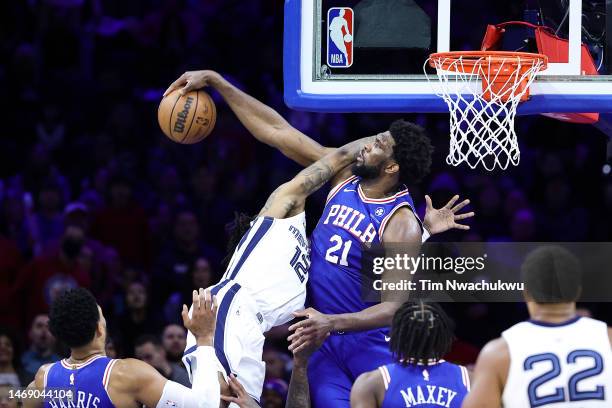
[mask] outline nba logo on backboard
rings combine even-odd
[[[327,19],[328,28],[327,65],[333,68],[347,68],[351,66],[353,62],[353,30],[354,14],[352,9],[347,7],[335,7],[329,9]]]

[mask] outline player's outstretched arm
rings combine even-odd
[[[185,305],[182,312],[185,327],[193,333],[197,340],[198,348],[189,356],[192,360],[192,389],[188,388],[172,381],[168,381],[153,367],[139,360],[133,359],[119,360],[113,368],[109,383],[109,393],[111,398],[116,406],[133,406],[135,402],[151,407],[174,406],[178,408],[218,408],[220,403],[220,385],[217,370],[219,364],[212,344],[216,321],[217,302],[209,293],[201,288],[199,292],[194,291],[192,313],[190,317]]]
[[[241,122],[256,139],[281,151],[284,155],[302,165],[307,166],[313,163],[335,149],[324,147],[292,126],[278,113],[270,107],[242,91],[233,85],[216,72],[208,70],[186,72],[170,85],[164,94],[166,95],[173,90],[180,88],[182,93],[209,86],[217,90],[221,95]]]
[[[496,408],[501,406],[501,399],[510,362],[509,350],[506,342],[501,337],[488,343],[481,351],[476,363],[473,375],[473,379],[470,390],[463,402],[462,408]]]
[[[381,375],[378,370],[362,373],[355,382],[351,390],[350,397],[350,402],[351,408],[379,408],[383,400],[380,397],[381,391],[384,398],[384,386]]]
[[[315,192],[334,177],[341,170],[354,161],[355,157],[359,152],[363,146],[364,141],[355,141],[333,151],[297,174],[292,180],[279,186],[270,196],[258,216],[268,216],[276,218],[284,218],[298,213],[303,211],[305,200],[308,196]]]

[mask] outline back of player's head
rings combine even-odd
[[[441,307],[437,303],[411,302],[405,302],[396,312],[392,320],[390,348],[396,359],[404,364],[415,364],[420,362],[425,363],[439,360],[450,351],[454,337],[453,330],[453,323]]]
[[[235,216],[233,221],[226,225],[225,229],[228,235],[228,244],[226,257],[223,259],[222,264],[225,269],[228,265],[235,250],[239,244],[244,234],[249,230],[251,221],[256,217],[250,216],[244,213],[235,212]]]
[[[71,348],[76,348],[86,345],[94,339],[98,323],[100,319],[100,315],[96,301],[94,297],[87,289],[81,288],[67,290],[55,299],[51,306],[49,316],[49,327],[52,334],[58,339]]]
[[[430,171],[432,160],[433,147],[423,128],[410,122],[403,120],[397,120],[391,124],[389,131],[394,140],[395,144],[393,148],[393,159],[399,164],[400,170],[399,178],[401,183],[412,184],[419,183]]]
[[[543,246],[531,252],[526,258],[521,269],[527,300],[531,300],[537,303],[565,303],[574,302],[579,298],[581,290],[581,270],[580,263],[576,257],[567,250],[559,246]]]

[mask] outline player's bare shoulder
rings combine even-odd
[[[489,368],[488,373],[497,373],[502,383],[505,383],[507,376],[510,363],[510,350],[508,344],[504,338],[500,337],[490,341],[484,346],[479,355],[476,370],[478,372],[479,365]]]
[[[421,224],[414,212],[407,206],[397,209],[388,222],[382,237],[383,242],[413,242],[421,243],[422,229]]]
[[[152,367],[144,362],[133,358],[115,360],[113,367],[108,380],[107,389],[110,398],[116,406],[127,407],[136,407],[140,406],[139,402],[143,402],[139,396],[146,393],[146,389],[156,389],[161,390],[167,380]],[[160,399],[158,394],[157,399]]]
[[[366,372],[360,375],[355,382],[351,391],[351,407],[366,408],[380,406],[380,403],[384,400],[385,386],[380,370],[378,369],[372,371]]]

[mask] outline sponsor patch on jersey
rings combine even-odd
[[[353,40],[354,14],[352,9],[348,7],[333,7],[328,10],[327,19],[327,66],[334,68],[347,68],[353,65]]]

